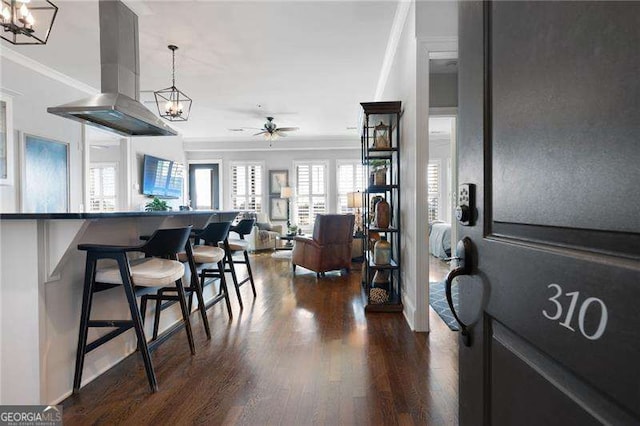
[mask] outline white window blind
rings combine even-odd
[[[313,225],[317,214],[325,213],[327,209],[326,178],[326,164],[322,163],[306,163],[296,165],[296,185],[297,193],[295,205],[295,220],[297,225],[303,228],[310,229]]]
[[[89,211],[115,211],[117,204],[117,165],[114,163],[90,163],[89,180]]]
[[[440,215],[439,214],[440,185],[441,177],[440,162],[428,162],[428,218],[429,222],[439,219]]]
[[[339,162],[337,165],[337,183],[338,189],[337,212],[340,213],[348,213],[351,211],[347,206],[347,195],[349,192],[364,191],[364,167],[358,160],[353,162]]]
[[[262,212],[262,191],[263,169],[262,164],[250,163],[237,163],[231,165],[231,188],[230,192],[231,196],[232,208],[242,210],[252,210],[258,212]]]

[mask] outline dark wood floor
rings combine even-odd
[[[292,276],[289,261],[273,259],[266,253],[253,257],[258,295],[254,302],[248,285],[242,288],[246,309],[241,313],[233,296],[234,318],[229,322],[222,303],[208,311],[212,328],[212,340],[207,340],[198,316],[192,314],[197,354],[191,357],[183,330],[173,336],[152,354],[160,389],[156,394],[150,393],[139,353],[134,354],[83,388],[79,394],[64,401],[64,421],[65,425],[86,424],[232,424],[255,425],[271,424],[294,425],[316,424],[457,425],[458,384],[456,335],[430,310],[431,333],[412,333],[401,314],[364,314],[359,287],[360,275],[356,268],[349,275],[327,274],[326,278],[317,280],[315,274],[298,269],[296,276]]]

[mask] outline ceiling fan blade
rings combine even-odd
[[[269,132],[263,131],[256,133],[252,136],[257,136],[259,135],[266,134]]]
[[[274,131],[274,135],[277,135],[279,137],[285,137],[288,135],[285,133],[283,133],[279,130],[281,129],[276,129],[278,130]]]
[[[277,131],[285,131],[283,132],[290,131],[296,131],[300,129],[297,127],[283,127],[281,128],[277,128]]]

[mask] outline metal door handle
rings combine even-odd
[[[460,319],[453,304],[451,289],[452,287],[452,282],[454,278],[463,275],[470,275],[472,267],[471,262],[471,250],[472,244],[470,238],[465,237],[457,243],[455,256],[452,258],[457,260],[458,266],[448,273],[445,279],[445,289],[447,301],[451,311],[454,317],[460,326],[460,331],[464,345],[468,347],[471,346],[470,334],[467,325]]]

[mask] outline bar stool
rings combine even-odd
[[[190,278],[191,284],[184,287],[185,292],[189,297],[188,312],[191,313],[193,294],[194,292],[198,300],[198,309],[200,312],[207,339],[211,338],[210,328],[206,312],[207,307],[205,304],[202,290],[202,286],[198,278],[196,263],[192,245],[188,238],[183,251],[177,253],[177,257],[180,262],[187,263],[190,273]],[[155,300],[155,308],[152,341],[157,340],[158,336],[160,317],[160,312],[171,306],[180,299],[174,287],[160,288],[156,294],[144,294],[141,298],[141,315],[144,324],[145,319],[147,304],[149,300]],[[140,239],[144,240],[148,240],[149,236],[141,236]],[[171,333],[171,331],[166,333],[167,338]]]
[[[220,301],[225,300],[228,313],[230,318],[232,317],[232,312],[224,270],[224,265],[225,251],[217,246],[219,241],[223,241],[229,231],[231,224],[230,222],[218,222],[214,223],[209,223],[203,230],[197,230],[192,234],[195,239],[196,243],[193,248],[193,253],[192,257],[195,265],[201,265],[200,272],[200,280],[197,279],[197,271],[194,275],[200,292],[208,285],[214,282],[206,278],[218,278],[220,282],[219,290],[216,296],[206,303],[199,300],[199,304],[205,309],[208,309]],[[179,259],[184,262],[188,257],[188,253],[179,253]],[[190,312],[194,293],[190,293],[188,303]],[[205,244],[199,244],[201,240]],[[174,289],[166,289],[166,291]]]
[[[220,247],[224,247],[226,254],[226,262],[229,266],[224,272],[231,272],[239,302],[241,309],[243,309],[243,304],[240,292],[240,287],[248,281],[251,285],[254,297],[256,297],[256,291],[250,263],[248,253],[249,242],[245,240],[245,236],[250,234],[255,223],[255,219],[242,219],[235,226],[231,226],[229,233],[234,232],[240,237],[237,239],[228,237],[222,242],[218,243]],[[242,264],[246,265],[248,276],[239,282],[237,276],[235,269],[235,264]],[[244,260],[238,260],[233,258],[233,254],[239,251],[243,251]]]
[[[184,272],[184,265],[176,260],[176,254],[184,248],[191,231],[190,227],[157,230],[144,244],[136,246],[115,246],[96,244],[79,244],[78,249],[87,252],[81,316],[73,390],[76,394],[80,388],[84,359],[86,354],[131,328],[135,329],[138,347],[142,357],[150,387],[153,392],[159,390],[151,359],[150,352],[160,341],[147,344],[143,323],[137,303],[136,292],[148,293],[159,287],[174,286],[177,291],[191,353],[195,355],[195,349],[182,279]],[[122,285],[126,295],[132,320],[90,320],[93,293]],[[88,327],[111,327],[116,329],[87,344]],[[112,259],[117,262],[117,266],[98,268],[97,261],[101,259]],[[142,252],[148,257],[129,261],[126,255],[130,252]]]

